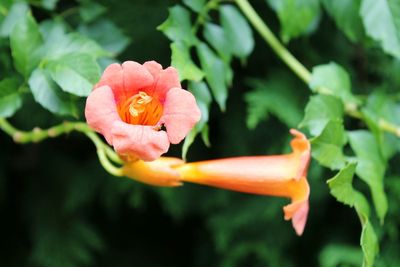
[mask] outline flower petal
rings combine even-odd
[[[168,67],[167,69],[160,71],[157,82],[156,82],[153,93],[153,96],[156,96],[160,101],[162,103],[164,102],[166,98],[166,94],[173,88],[181,88],[181,86],[178,73],[176,69],[172,67]]]
[[[94,89],[104,86],[109,86],[112,90],[114,94],[114,96],[117,102],[119,100],[119,96],[124,93],[123,78],[123,73],[122,66],[119,64],[115,63],[108,66],[103,73],[99,82],[95,85]]]
[[[176,144],[183,140],[184,138],[194,126],[200,119],[201,113],[196,103],[194,96],[189,92],[183,89],[179,88],[173,88],[167,93],[164,105],[164,111],[159,123],[157,124],[160,125],[165,124],[169,140],[172,144]]]
[[[165,100],[167,92],[174,87],[181,88],[180,80],[179,79],[179,75],[176,69],[172,67],[168,67],[167,69],[163,70],[161,65],[154,61],[144,62],[143,66],[147,68],[149,72],[153,75],[155,83],[152,87],[147,89],[149,94],[158,98],[162,104]]]
[[[299,131],[294,129],[290,129],[290,133],[295,137],[291,142],[291,146],[293,151],[292,155],[296,158],[298,158],[299,165],[297,173],[295,177],[297,180],[301,178],[306,176],[310,161],[311,153],[311,146],[305,135]]]
[[[129,97],[136,94],[140,89],[151,86],[154,81],[152,74],[142,65],[136,62],[132,61],[127,61],[122,64],[123,72],[123,83],[125,94]]]
[[[112,134],[113,145],[117,153],[128,158],[139,158],[146,161],[151,161],[156,159],[169,150],[169,142],[168,137],[165,131],[156,131],[152,126],[134,125],[128,124],[121,121],[116,121],[112,126],[111,132]]]
[[[126,99],[127,98],[135,94],[142,88],[148,87],[152,85],[154,81],[153,77],[149,71],[142,65],[136,62],[132,61],[126,61],[121,65],[116,63],[112,64],[106,68],[98,84],[95,85],[95,89],[96,88],[106,85],[110,87],[113,90],[114,96],[117,102],[122,98]]]
[[[110,145],[113,143],[110,124],[111,125],[116,121],[121,121],[117,111],[114,97],[113,92],[109,86],[102,86],[91,92],[86,101],[85,115],[88,125],[96,131],[102,134]]]
[[[291,195],[292,203],[283,207],[285,220],[289,220],[292,219],[292,224],[295,230],[298,235],[302,235],[304,230],[307,219],[309,208],[309,199],[310,189],[306,177],[303,177],[298,180],[293,179],[291,183],[286,186],[291,191]]]
[[[155,61],[148,61],[143,64],[143,65],[151,74],[153,76],[154,80],[157,80],[159,73],[162,69],[163,69],[161,65]]]

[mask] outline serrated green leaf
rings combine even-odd
[[[34,68],[38,66],[43,54],[42,46],[43,44],[43,40],[37,24],[33,17],[29,14],[25,14],[23,18],[15,25],[11,33],[10,38],[10,44],[12,55],[16,69],[27,79]]]
[[[221,19],[221,23],[227,39],[230,45],[230,50],[232,54],[242,59],[246,58],[252,51],[254,47],[254,40],[252,31],[250,26],[247,21],[243,16],[238,10],[237,8],[231,5],[223,5],[219,8]]]
[[[319,136],[311,139],[312,149],[312,155],[321,165],[329,168],[333,170],[337,170],[342,168],[345,166],[346,160],[343,153],[343,146],[347,143],[347,139],[345,133],[343,122],[340,120],[330,120],[325,127]]]
[[[330,193],[340,202],[355,208],[359,214],[361,214],[365,217],[369,217],[369,207],[368,202],[364,195],[358,191],[354,189],[352,184],[353,178],[356,168],[356,163],[349,163],[342,169],[332,178],[327,181],[330,189]]]
[[[183,3],[194,11],[199,13],[201,11],[204,6],[206,2],[206,0],[183,0]]]
[[[357,161],[358,163],[356,171],[357,175],[364,181],[367,183],[370,189],[375,208],[378,216],[382,224],[388,208],[387,198],[384,189],[383,181],[386,167],[380,153],[378,145],[374,137],[370,132],[363,130],[359,130],[348,132],[349,142],[357,157]]]
[[[130,38],[125,35],[112,21],[105,19],[97,20],[89,25],[84,24],[79,27],[79,31],[84,35],[94,40],[99,44],[105,49],[110,52],[114,55],[117,55],[127,48],[130,42]],[[104,34],[105,31],[108,34]]]
[[[306,107],[305,111],[305,115],[303,120],[300,124],[300,128],[307,128],[310,132],[312,136],[316,136],[320,135],[322,131],[330,120],[334,120],[339,121],[343,119],[344,111],[343,105],[339,99],[333,96],[325,95],[317,95],[311,97]]]
[[[285,43],[289,42],[292,39],[300,36],[307,33],[311,32],[316,26],[319,20],[320,13],[319,2],[318,0],[284,0],[280,1],[269,1],[271,6],[275,9],[278,15],[281,26],[281,37]]]
[[[365,107],[361,110],[365,121],[369,128],[373,133],[379,145],[379,148],[384,159],[389,160],[396,152],[400,150],[400,141],[397,137],[390,133],[384,132],[381,128],[381,124],[386,122],[395,125],[400,125],[400,105],[394,101],[392,97],[385,95],[382,91],[376,90],[369,95]]]
[[[208,137],[208,129],[207,124],[209,117],[209,109],[211,102],[211,95],[207,86],[204,82],[189,82],[189,91],[195,96],[197,104],[201,112],[201,118],[200,120],[186,137],[182,149],[182,158],[185,159],[189,148],[194,141],[196,136],[200,133],[207,132],[207,136],[203,137],[203,141],[207,144],[209,144]]]
[[[172,53],[171,58],[171,65],[177,69],[179,73],[180,81],[187,80],[198,81],[203,80],[204,74],[195,64],[191,59],[189,48],[184,43],[180,42],[173,42],[171,45],[171,49]]]
[[[7,15],[4,19],[0,29],[0,36],[4,37],[8,37],[11,33],[14,27],[17,23],[19,21],[27,15],[29,11],[29,6],[24,2],[15,2],[11,7],[7,14]]]
[[[51,78],[49,73],[45,70],[41,69],[35,69],[30,77],[28,82],[33,95],[36,102],[38,103],[46,109],[54,113],[61,115],[70,115],[77,116],[77,110],[70,96],[62,91],[57,85]]]
[[[400,2],[397,0],[362,0],[361,8],[360,11],[366,32],[369,36],[380,43],[385,52],[398,58],[400,58]]]
[[[331,193],[338,201],[355,208],[360,218],[362,226],[362,231],[360,243],[364,254],[363,267],[372,267],[376,256],[378,252],[378,241],[373,228],[369,221],[369,205],[364,195],[353,188],[352,181],[356,168],[356,163],[350,163],[345,167],[336,175],[328,181]]]
[[[22,100],[21,96],[18,91],[19,85],[17,79],[8,78],[1,81],[0,82],[0,117],[4,118],[11,117],[22,105]]]
[[[337,0],[333,1],[327,0],[322,0],[322,3],[328,13],[333,19],[338,27],[351,41],[356,42],[361,40],[365,35],[361,17],[359,14],[361,4],[361,0]]]
[[[213,95],[221,110],[224,111],[225,109],[226,100],[228,95],[228,91],[225,79],[226,79],[226,67],[223,61],[217,57],[213,51],[204,43],[197,44],[197,51],[200,61],[202,69],[205,74],[205,77],[211,89]]]
[[[340,97],[344,103],[351,103],[358,104],[358,100],[352,95],[351,90],[351,83],[349,75],[341,66],[332,62],[327,64],[317,66],[313,68],[312,72],[312,76],[310,81],[309,86],[312,90],[322,94],[334,95]]]
[[[190,12],[185,8],[179,5],[177,5],[169,9],[169,16],[167,20],[156,28],[161,31],[172,41],[181,41],[190,47],[198,42],[196,37],[192,31]]]
[[[98,3],[90,1],[84,1],[80,7],[79,9],[79,13],[83,21],[87,23],[90,22],[91,22],[97,18],[101,15],[106,12],[106,7]]]
[[[333,1],[329,0],[322,0],[322,4],[327,11],[329,15],[333,18],[337,26],[351,41],[356,42],[362,39],[364,35],[365,35],[361,18],[359,14],[360,4],[361,6],[361,0],[337,0]]]
[[[224,30],[221,26],[211,23],[207,23],[204,25],[204,29],[203,33],[204,37],[211,46],[211,47],[215,49],[219,55],[224,61],[229,63],[231,59],[231,44],[228,39]]]
[[[376,257],[379,251],[378,243],[378,239],[372,226],[369,220],[367,220],[364,224],[362,230],[360,243],[364,254],[363,267],[370,267],[374,266],[375,257]]]
[[[291,89],[291,85],[282,77],[276,74],[273,74],[271,79],[263,81],[264,80],[249,80],[249,84],[254,90],[245,94],[244,98],[247,104],[247,116],[246,121],[248,129],[253,129],[263,120],[267,119],[270,112],[274,115],[289,127],[296,127],[301,120],[303,114],[301,109],[298,104],[298,99]]]
[[[92,90],[93,86],[100,78],[100,69],[94,58],[87,54],[81,53],[71,53],[63,56],[56,60],[49,61],[46,68],[56,83],[60,86],[63,91],[71,93],[78,96],[88,96]]]

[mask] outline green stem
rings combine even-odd
[[[196,34],[199,28],[206,20],[207,14],[211,11],[209,10],[215,9],[218,7],[220,0],[211,0],[206,4],[198,14],[198,16],[193,26],[192,25],[192,30],[193,34]]]
[[[380,129],[384,130],[385,131],[393,134],[397,136],[398,137],[400,137],[400,127],[398,127],[395,125],[381,118],[380,120],[379,118],[379,125]]]
[[[96,147],[99,160],[104,169],[111,174],[115,176],[123,176],[123,173],[122,168],[119,168],[113,165],[110,161],[107,156],[104,148],[104,144],[100,139],[96,133],[92,132],[84,132],[85,135],[93,142]]]
[[[106,171],[115,176],[122,176],[122,169],[116,167],[109,161],[111,160],[117,163],[122,165],[123,161],[119,157],[111,148],[100,139],[86,123],[80,122],[64,122],[58,125],[51,127],[47,129],[41,129],[37,127],[30,131],[22,131],[17,129],[13,126],[4,118],[0,118],[0,128],[2,130],[13,138],[15,142],[20,143],[38,142],[51,137],[52,138],[68,133],[75,130],[83,133],[95,144],[100,162]]]
[[[259,16],[247,0],[235,0],[237,4],[242,11],[250,22],[259,33],[264,39],[271,47],[274,51],[292,70],[295,74],[308,85],[311,79],[311,74],[304,65],[301,64],[286,48],[278,39],[272,32]]]
[[[18,143],[22,143],[39,142],[50,137],[53,138],[63,134],[68,133],[74,130],[83,131],[89,131],[90,129],[85,123],[79,122],[64,122],[59,125],[51,127],[47,129],[43,129],[36,127],[31,131],[23,131],[19,130],[14,127],[6,120],[4,118],[0,118],[0,129],[1,129],[12,137],[14,141]]]
[[[258,32],[270,46],[273,50],[288,66],[294,73],[308,85],[311,79],[311,74],[309,70],[289,52],[286,48],[278,39],[260,17],[247,0],[234,0],[246,17]],[[383,131],[389,132],[400,138],[400,126],[395,125],[381,118],[379,120],[379,128]],[[345,103],[345,110],[347,115],[357,119],[364,120],[364,117],[357,107],[352,103]],[[323,94],[331,94],[331,90],[328,88],[322,87],[317,89],[317,92]]]

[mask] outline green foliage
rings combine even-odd
[[[369,205],[363,194],[355,190],[352,186],[352,180],[357,164],[351,163],[344,168],[334,177],[327,181],[331,190],[331,194],[339,201],[350,206],[355,208],[361,220],[362,228],[361,238],[360,243],[364,254],[363,261],[363,267],[368,267],[373,266],[378,250],[378,241],[374,230],[369,220]]]
[[[36,69],[32,74],[28,82],[34,98],[36,102],[42,105],[43,107],[52,112],[61,115],[69,115],[78,116],[77,111],[71,98],[71,97],[61,91],[61,90],[57,85],[51,78],[49,73],[45,70],[40,69]]]
[[[331,194],[339,201],[345,204],[355,208],[358,213],[364,216],[368,217],[370,212],[369,211],[369,205],[364,195],[358,191],[354,189],[352,183],[356,168],[357,163],[348,163],[345,167],[341,169],[337,175],[327,181],[331,191]]]
[[[349,142],[357,157],[358,164],[356,172],[359,177],[369,185],[377,214],[382,224],[388,208],[387,198],[385,193],[383,180],[386,168],[385,163],[382,158],[376,141],[372,134],[366,131],[359,130],[361,131],[352,131],[348,133],[349,137]]]
[[[85,24],[81,24],[79,28],[78,27],[79,32],[88,37],[94,40],[99,44],[106,50],[111,53],[115,56],[124,51],[129,44],[130,40],[112,21],[105,19],[98,19],[89,25]],[[108,34],[103,34],[106,32]]]
[[[193,143],[195,138],[197,134],[202,133],[203,140],[205,144],[209,146],[208,129],[207,125],[209,118],[209,110],[212,99],[211,100],[211,95],[207,86],[204,82],[197,83],[192,81],[189,85],[189,90],[195,97],[199,108],[201,112],[201,118],[200,120],[191,131],[185,139],[182,149],[182,156],[185,160],[189,147]]]
[[[319,1],[317,0],[286,0],[280,1],[268,0],[269,4],[276,10],[281,26],[281,36],[284,42],[287,43],[292,39],[311,32],[316,26],[318,22],[320,14]]]
[[[24,2],[15,2],[11,7],[3,6],[1,7],[5,9],[9,7],[9,10],[7,14],[2,21],[2,23],[0,29],[0,36],[4,37],[8,37],[11,33],[14,27],[21,18],[25,17],[28,12],[29,12],[29,8],[27,4]]]
[[[337,170],[343,168],[345,165],[346,161],[345,157],[343,153],[343,146],[347,143],[347,139],[345,133],[344,127],[342,121],[338,120],[330,120],[326,125],[322,132],[315,138],[311,139],[311,143],[313,147],[312,154],[315,159],[323,166],[327,167],[333,170]]]
[[[399,64],[400,38],[400,6],[398,0],[287,0],[249,1],[273,32],[277,32],[296,57],[292,59],[286,48],[272,44],[272,51],[253,30],[254,22],[238,3],[248,1],[184,0],[168,9],[169,1],[114,1],[2,0],[0,4],[0,122],[5,118],[23,130],[42,128],[61,123],[64,119],[83,120],[85,98],[99,78],[101,71],[112,62],[130,60],[157,60],[165,66],[172,65],[178,70],[183,87],[192,92],[202,113],[202,118],[185,139],[181,154],[197,160],[244,155],[278,154],[289,151],[287,128],[303,128],[311,141],[313,158],[308,175],[311,189],[309,218],[304,235],[299,239],[282,219],[282,207],[286,200],[247,195],[191,185],[170,189],[153,188],[124,178],[108,177],[100,167],[93,145],[74,133],[35,145],[16,145],[7,134],[0,133],[0,218],[0,266],[7,266],[225,266],[266,266],[279,267],[312,266],[332,267],[337,266],[398,266],[400,189],[399,177],[400,127]],[[303,64],[313,70],[297,73],[302,78],[297,81],[291,64]],[[170,155],[179,155],[179,147],[171,146]],[[291,68],[281,65],[275,51]],[[207,147],[194,140],[199,135]]]
[[[362,0],[360,12],[362,17],[364,26],[367,34],[375,40],[379,42],[385,52],[400,59],[400,3],[395,0]]]
[[[18,81],[14,79],[10,78],[0,81],[0,116],[5,118],[10,117],[22,106],[22,99],[21,95],[18,90]]]
[[[291,88],[292,84],[286,79],[282,79],[282,76],[278,75],[273,75],[271,79],[267,81],[257,80],[250,80],[249,84],[254,90],[245,94],[245,99],[248,108],[246,121],[248,128],[253,129],[264,120],[268,119],[268,115],[272,114],[278,118],[289,127],[296,127],[301,119],[302,117],[302,112],[295,94]]]
[[[230,5],[224,5],[220,7],[219,13],[220,11],[221,21],[222,27],[226,37],[226,41],[230,44],[230,51],[233,55],[238,57],[244,59],[251,53],[254,47],[254,41],[251,29],[247,21],[240,13],[236,8]]]
[[[233,78],[233,72],[230,65],[233,56],[244,62],[254,48],[254,41],[252,32],[250,26],[247,21],[234,5],[219,5],[218,1],[209,1],[206,5],[202,5],[204,1],[185,1],[183,2],[197,14],[197,18],[192,24],[192,17],[190,11],[183,6],[177,5],[169,9],[169,18],[156,28],[161,31],[172,41],[171,46],[171,63],[178,71],[180,75],[180,79],[195,82],[201,82],[206,81],[209,86],[201,85],[204,91],[210,89],[214,100],[222,111],[225,111],[228,94],[228,88],[231,86]],[[208,126],[206,123],[204,126],[198,127],[190,133],[184,145],[183,152],[184,157],[197,134],[202,133],[203,140],[208,146]],[[213,22],[211,18],[208,14],[211,10],[216,10],[219,14],[220,20],[218,24]],[[201,28],[202,28],[202,36],[198,36]],[[196,99],[200,103],[204,100]],[[196,60],[192,60],[196,54]],[[207,102],[207,108],[211,104]]]
[[[343,68],[335,63],[328,63],[330,64],[320,65],[313,68],[311,80],[309,85],[312,90],[322,94],[334,95],[341,98],[344,103],[350,103],[357,104],[358,101],[352,96],[351,91],[351,83],[349,75]]]
[[[14,61],[15,67],[24,77],[26,79],[28,78],[33,69],[37,67],[42,57],[43,50],[43,40],[39,30],[39,28],[33,17],[29,13],[28,15],[24,14],[20,21],[15,24],[12,31],[10,35],[10,45],[12,54]]]
[[[305,109],[305,115],[303,120],[300,124],[301,128],[305,127],[308,129],[312,136],[317,136],[321,134],[323,130],[330,121],[343,121],[344,110],[343,105],[339,99],[333,96],[327,95],[317,95],[311,97]]]
[[[169,8],[169,16],[167,20],[157,28],[161,31],[172,41],[183,41],[186,45],[191,46],[197,42],[197,38],[195,36],[192,31],[191,24],[191,20],[189,11],[185,8],[179,5]]]
[[[46,68],[49,72],[52,78],[60,87],[64,91],[79,96],[88,96],[91,91],[93,86],[100,78],[100,69],[94,58],[91,55],[83,53],[76,53],[72,52],[60,57],[55,60],[51,60],[46,64]]]
[[[340,264],[347,266],[359,266],[359,264],[362,260],[362,254],[360,250],[356,247],[343,244],[332,244],[324,248],[320,255],[319,260],[321,267],[333,267],[340,266]]]
[[[217,56],[206,44],[202,43],[197,46],[197,50],[200,60],[201,66],[204,71],[206,79],[210,87],[214,97],[219,106],[221,110],[225,111],[225,105],[228,94],[228,89],[225,81],[223,78],[225,75],[226,71],[224,62],[219,58]]]
[[[364,30],[359,12],[361,0],[347,1],[349,0],[337,0],[333,1],[327,0],[321,0],[324,7],[335,22],[337,26],[351,41],[356,42],[361,41],[365,35]]]
[[[175,42],[171,44],[171,49],[172,53],[171,58],[171,65],[181,71],[180,72],[180,80],[184,80],[199,81],[203,79],[204,75],[203,71],[197,67],[193,61],[191,60],[189,48],[188,46],[181,42]]]
[[[194,11],[196,12],[200,12],[206,1],[207,0],[183,0],[183,4],[184,3]]]

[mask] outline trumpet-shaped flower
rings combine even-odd
[[[128,162],[123,166],[122,171],[123,175],[133,179],[153,186],[174,187],[182,185],[182,182],[180,178],[180,174],[173,168],[180,165],[184,164],[184,161],[178,158],[168,157],[162,157],[150,162],[145,162],[141,160],[134,161]]]
[[[128,61],[121,64],[113,64],[107,67],[98,83],[87,99],[85,111],[86,120],[92,128],[103,135],[109,144],[114,146],[117,153],[128,162],[138,159],[149,161],[155,160],[168,150],[170,143],[177,144],[183,139],[200,118],[200,111],[192,94],[181,88],[177,71],[172,66],[165,69],[159,64],[154,61],[147,62],[142,65],[132,61]]]
[[[254,194],[278,196],[291,198],[292,203],[284,207],[284,214],[286,220],[292,219],[292,223],[295,230],[298,235],[302,234],[306,223],[309,207],[308,201],[309,195],[309,187],[306,176],[310,158],[310,145],[304,134],[292,129],[291,132],[295,138],[291,141],[292,153],[283,155],[265,156],[253,156],[221,159],[190,163],[177,166],[175,169],[180,175],[181,181],[196,183],[220,188]]]

